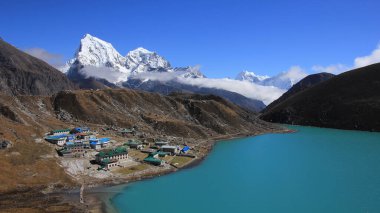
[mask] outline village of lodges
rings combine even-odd
[[[163,166],[167,163],[177,168],[177,164],[172,160],[174,158],[165,158],[168,156],[177,156],[189,158],[195,158],[196,156],[191,153],[191,147],[185,144],[177,145],[170,144],[168,141],[162,139],[146,138],[133,127],[129,129],[101,128],[100,130],[104,132],[111,130],[117,133],[118,139],[122,138],[123,141],[110,140],[110,137],[100,137],[98,131],[93,131],[88,127],[74,127],[76,128],[58,129],[45,134],[45,140],[57,146],[56,150],[59,156],[66,158],[88,158],[90,162],[98,165],[98,170],[103,170],[108,171],[114,167],[123,167],[125,161],[135,161],[156,166]],[[144,158],[129,157],[132,152],[136,157],[136,153]],[[171,159],[168,162],[164,159]]]

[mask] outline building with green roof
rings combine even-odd
[[[158,151],[157,153],[159,157],[164,157],[168,155],[170,155],[170,153],[168,152]]]
[[[109,160],[120,160],[127,159],[128,157],[128,151],[126,147],[124,146],[120,146],[113,149],[106,149],[101,151],[95,156],[98,163],[100,163],[104,160],[108,159]]]
[[[137,149],[141,149],[143,148],[142,143],[141,141],[137,140],[128,140],[128,142],[124,143],[125,146],[129,146],[131,148]]]
[[[123,136],[134,135],[136,132],[134,128],[129,129],[127,128],[123,129],[118,132]]]
[[[49,133],[52,135],[56,135],[69,134],[71,130],[69,129],[56,129],[58,130],[53,130]]]
[[[119,165],[118,162],[119,161],[115,159],[111,160],[109,159],[105,159],[98,164],[100,164],[100,168],[99,166],[98,170],[104,169],[108,169],[109,170],[111,168]]]
[[[59,146],[63,146],[66,142],[67,137],[63,135],[57,135],[53,136],[54,135],[45,137],[45,140],[51,143],[55,144]]]
[[[163,161],[159,159],[155,158],[151,156],[149,156],[143,160],[145,162],[150,164],[155,165],[157,166],[162,165]]]
[[[156,151],[156,152],[151,153],[147,156],[150,157],[155,157],[153,158],[160,157],[164,157],[170,154],[169,152]]]

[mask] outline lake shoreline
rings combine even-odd
[[[115,196],[110,195],[112,205],[120,212],[151,212],[157,210],[164,213],[165,208],[162,204],[168,202],[173,203],[172,212],[183,207],[183,201],[193,203],[180,211],[185,213],[200,212],[250,212],[279,212],[284,211],[302,213],[312,209],[318,212],[360,212],[364,209],[369,212],[379,212],[380,208],[379,198],[380,170],[377,163],[380,158],[380,152],[379,133],[296,126],[289,126],[288,128],[299,130],[293,134],[267,134],[256,137],[251,137],[217,143],[212,151],[199,167],[155,179],[127,185]],[[144,205],[148,201],[150,205]]]
[[[114,197],[126,184],[143,180],[150,179],[160,176],[173,173],[179,170],[187,169],[191,169],[200,165],[212,150],[216,142],[241,138],[251,137],[265,134],[280,133],[288,133],[295,132],[285,127],[277,126],[261,131],[256,131],[225,135],[207,139],[199,142],[199,145],[202,150],[201,154],[187,164],[180,168],[175,168],[171,166],[149,170],[145,173],[139,173],[135,175],[129,175],[124,178],[120,178],[101,180],[90,180],[85,184],[84,195],[84,203],[80,203],[79,198],[79,193],[80,183],[78,182],[71,185],[59,184],[45,185],[20,188],[4,194],[0,196],[0,204],[9,205],[11,202],[13,207],[8,210],[23,208],[33,210],[38,209],[42,210],[48,208],[55,211],[58,210],[69,212],[115,212],[113,206],[110,202],[110,198]],[[114,192],[109,190],[114,188]]]
[[[103,184],[92,185],[89,191],[85,192],[85,205],[90,206],[96,207],[93,212],[117,212],[112,205],[110,199],[118,194],[120,192],[110,192],[106,190],[111,187],[115,187],[119,189],[123,188],[127,184],[154,178],[159,176],[171,174],[177,171],[185,169],[190,169],[198,166],[206,159],[209,154],[213,149],[214,145],[218,142],[242,138],[252,137],[261,135],[266,134],[280,134],[293,133],[297,131],[285,128],[284,128],[274,131],[267,131],[269,132],[250,134],[244,133],[222,136],[215,138],[203,141],[209,145],[206,153],[200,157],[195,159],[186,165],[181,168],[168,170],[159,172],[157,174],[153,174],[145,176],[140,176],[132,179],[128,178],[124,180],[124,182],[117,181],[113,181]],[[96,192],[101,190],[102,192]]]

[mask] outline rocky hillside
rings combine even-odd
[[[145,131],[150,132],[158,131],[169,135],[182,136],[186,136],[194,138],[205,138],[219,134],[235,134],[241,132],[250,132],[267,128],[270,126],[256,118],[257,115],[241,108],[217,96],[209,95],[174,94],[169,96],[139,91],[123,89],[112,89],[107,90],[89,91],[61,92],[52,98],[55,112],[59,114],[61,119],[72,120],[79,120],[93,123],[122,126],[130,126],[137,125]]]
[[[94,91],[88,90],[60,92],[53,96],[11,96],[0,93],[0,139],[11,141],[14,146],[8,150],[0,150],[0,166],[4,172],[0,173],[0,191],[7,191],[19,188],[48,184],[56,186],[63,186],[72,183],[71,179],[64,172],[62,168],[58,166],[56,154],[53,147],[42,140],[43,135],[51,129],[71,127],[81,125],[98,128],[112,125],[125,128],[129,128],[133,125],[143,132],[149,135],[159,137],[164,135],[195,139],[194,141],[219,137],[224,137],[238,133],[245,134],[250,134],[270,132],[278,130],[276,126],[258,119],[257,115],[243,109],[217,96],[208,96],[181,94],[176,94],[169,96],[164,96],[159,94],[122,89],[109,89]]]
[[[265,112],[260,118],[272,122],[327,127],[345,129],[380,131],[380,97],[380,63],[372,65],[343,73],[310,88],[296,94],[288,98]]]
[[[74,86],[66,76],[59,71],[42,61],[19,50],[11,45],[0,39],[0,91],[7,94],[16,95],[49,95],[62,90],[69,90],[74,88]]]
[[[298,93],[316,85],[329,79],[335,76],[334,74],[328,73],[319,73],[315,74],[309,75],[290,88],[290,89],[279,98],[267,106],[263,111],[264,112],[268,111],[273,108],[280,104],[292,96]]]

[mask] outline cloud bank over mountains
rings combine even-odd
[[[286,90],[273,86],[264,86],[253,83],[246,81],[242,81],[231,79],[226,78],[220,79],[209,79],[205,78],[185,79],[182,78],[177,80],[182,83],[200,87],[221,89],[229,91],[238,93],[246,97],[253,99],[263,101],[267,105],[282,95]]]
[[[338,63],[326,66],[318,65],[312,66],[308,71],[298,66],[293,66],[286,70],[272,77],[257,75],[253,72],[246,71],[239,73],[235,79],[223,78],[224,79],[207,78],[201,73],[199,65],[186,67],[174,68],[161,56],[156,53],[140,47],[129,52],[126,56],[122,56],[111,44],[93,36],[86,34],[82,39],[79,47],[73,58],[64,65],[62,62],[62,56],[58,54],[52,54],[41,48],[31,48],[24,51],[49,63],[55,67],[60,67],[61,71],[69,75],[74,69],[86,78],[93,77],[99,79],[104,79],[117,85],[121,85],[131,79],[138,79],[142,82],[152,81],[165,82],[169,82],[174,81],[184,85],[188,85],[206,88],[212,88],[221,89],[237,93],[249,98],[263,101],[266,105],[279,97],[293,85],[309,74],[320,72],[325,72],[337,74],[356,68],[379,62],[380,62],[380,45],[369,55],[355,58],[352,66]]]
[[[249,98],[263,101],[266,105],[279,97],[288,90],[283,89],[273,86],[265,86],[254,83],[248,81],[244,81],[226,78],[219,79],[213,78],[185,78],[181,77],[176,73],[164,72],[162,73],[142,73],[132,77],[135,79],[138,79],[143,81],[157,81],[165,83],[173,81],[177,82],[181,84],[194,86],[206,88],[212,88],[225,90],[237,93]]]
[[[114,48],[112,44],[95,37],[87,33],[81,40],[79,47],[75,53],[74,58],[68,61],[60,70],[70,76],[78,77],[78,74],[86,78],[103,79],[111,83],[121,87],[142,88],[139,84],[151,82],[159,82],[166,83],[172,87],[179,84],[193,86],[200,88],[207,88],[224,90],[242,95],[247,98],[261,101],[268,104],[277,98],[293,85],[306,76],[300,67],[291,67],[289,70],[272,77],[266,76],[257,76],[258,81],[254,82],[244,78],[240,79],[230,79],[226,78],[222,79],[208,78],[200,72],[200,65],[184,67],[172,67],[168,61],[163,57],[154,52],[145,49],[141,47],[130,51],[124,56],[123,56]],[[144,86],[149,87],[146,83]]]

